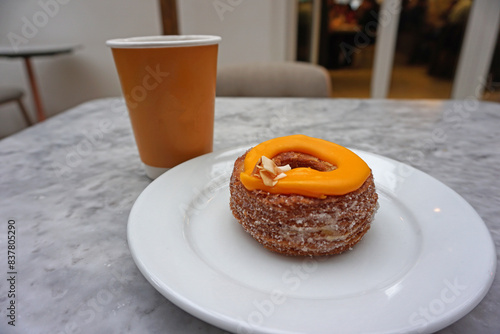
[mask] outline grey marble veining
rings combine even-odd
[[[0,141],[0,214],[2,229],[0,240],[1,277],[0,294],[0,333],[221,333],[225,332],[201,321],[178,308],[158,293],[139,272],[132,259],[126,240],[126,228],[129,211],[136,198],[150,182],[142,170],[122,99],[102,99],[83,104],[15,135]],[[254,99],[221,98],[217,100],[214,146],[216,150],[255,143],[274,137],[298,133],[319,137],[347,146],[383,155],[416,167],[443,182],[464,197],[480,214],[493,236],[498,252],[500,245],[500,104],[468,101],[415,101],[328,99]],[[466,316],[440,333],[500,333],[500,326],[497,317],[500,306],[500,278],[497,274],[491,289],[482,302]],[[15,327],[7,325],[6,234],[8,218],[16,221],[17,318]]]

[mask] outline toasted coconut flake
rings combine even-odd
[[[272,160],[264,156],[262,156],[260,160],[261,160],[263,169],[272,173],[275,173],[276,165]]]
[[[283,173],[291,170],[292,169],[289,164],[282,166],[278,166],[277,169],[281,172],[279,173]]]
[[[277,166],[272,160],[264,156],[262,156],[259,160],[251,174],[262,179],[264,184],[271,187],[277,184],[278,180],[288,176],[284,173],[292,169],[291,168],[290,165],[281,166]]]
[[[279,174],[273,179],[277,181],[278,180],[283,178],[287,176],[285,173],[281,173]]]
[[[260,171],[260,176],[263,181],[263,183],[267,186],[273,186],[278,182],[274,180],[274,178],[269,172],[265,171]]]

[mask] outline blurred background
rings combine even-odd
[[[223,36],[219,51],[219,66],[251,62],[302,61],[321,65],[327,69],[332,85],[331,97],[364,98],[372,97],[371,91],[380,25],[395,23],[397,27],[388,98],[423,99],[450,99],[473,0],[400,0],[399,15],[387,16],[382,10],[383,2],[375,0],[109,0],[1,0],[0,5],[0,47],[20,46],[75,45],[73,53],[46,57],[34,57],[32,61],[46,113],[50,117],[91,99],[120,96],[121,92],[110,50],[105,45],[105,41],[113,38],[165,34],[210,34]],[[0,86],[15,86],[25,90],[24,100],[31,118],[35,119],[34,107],[25,70],[21,59],[0,57]],[[499,101],[500,60],[497,30],[496,39],[480,99]],[[0,105],[0,138],[22,130],[26,125],[15,104]]]
[[[388,98],[408,98],[447,99],[451,97],[452,87],[460,54],[465,31],[473,1],[469,0],[402,0],[397,29],[396,42],[391,81]],[[372,75],[375,47],[377,41],[375,29],[370,25],[377,17],[382,1],[352,0],[329,0],[322,3],[320,37],[318,62],[329,70],[332,80],[332,95],[340,97],[370,97],[370,84]],[[313,0],[301,0],[299,4],[298,59],[311,61],[311,36],[310,29],[313,16]],[[488,90],[482,99],[498,101],[499,96],[494,83],[500,81],[500,62],[499,38],[497,33],[494,55],[488,73]],[[353,51],[348,48],[341,49],[340,45],[355,45],[357,39],[362,46]],[[366,32],[367,38],[363,39],[359,35],[359,29]]]

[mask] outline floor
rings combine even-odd
[[[433,78],[426,74],[426,68],[421,66],[403,67],[396,66],[393,71],[391,86],[388,97],[396,99],[419,99],[423,98],[432,99],[446,99],[450,97],[452,85],[451,81]],[[332,80],[332,97],[366,98],[370,97],[370,88],[372,69],[361,68],[359,69],[349,69],[333,70],[329,72]]]
[[[426,65],[406,65],[403,55],[396,54],[388,98],[399,99],[450,99],[453,81],[452,80],[433,77],[428,75]],[[360,55],[359,59],[355,60],[351,66],[329,71],[332,85],[332,97],[357,98],[369,98],[372,72],[373,56],[374,49],[371,49]],[[500,84],[492,87],[484,93],[483,100],[500,102]]]

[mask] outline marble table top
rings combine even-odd
[[[142,170],[123,100],[118,97],[87,102],[35,126],[0,141],[0,198],[1,236],[0,333],[221,333],[225,332],[194,317],[175,306],[154,289],[140,273],[131,257],[126,238],[127,217],[135,199],[150,182]],[[320,99],[270,98],[217,98],[214,149],[218,150],[262,141],[274,137],[298,133],[319,137],[347,146],[379,154],[411,165],[431,175],[456,191],[475,208],[489,229],[498,251],[500,246],[500,104],[474,101]],[[481,303],[470,313],[439,333],[500,333],[498,314],[500,307],[500,275],[497,274],[490,290]],[[7,231],[10,225],[15,225],[16,316],[15,327],[9,325],[9,292],[7,258]]]

